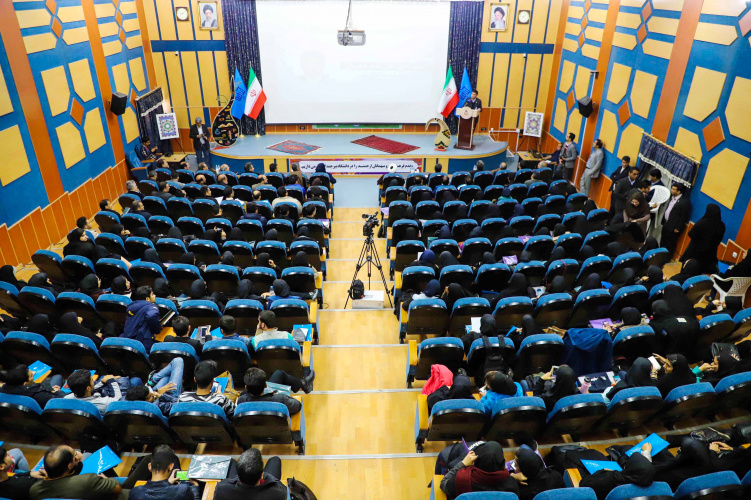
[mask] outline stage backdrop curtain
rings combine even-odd
[[[650,166],[646,168],[654,167],[659,169],[663,173],[664,181],[670,181],[670,183],[664,182],[668,187],[674,182],[680,183],[689,188],[692,186],[698,166],[696,161],[678,152],[650,135],[644,134],[642,138],[638,159]],[[642,168],[643,171],[647,169]]]
[[[164,113],[163,102],[164,99],[161,87],[155,89],[147,94],[136,99],[136,108],[141,138],[147,137],[151,140],[151,145],[158,148],[161,152],[168,156],[172,155],[173,149],[170,140],[161,140],[156,119],[156,115]]]
[[[458,90],[460,86],[464,68],[466,67],[472,87],[476,88],[479,60],[484,2],[472,1],[452,1],[450,14],[449,33],[448,62],[451,66]],[[458,130],[458,117],[452,112],[445,121],[454,135]],[[490,103],[483,103],[484,107]]]
[[[223,21],[225,32],[225,42],[230,82],[234,76],[235,67],[237,67],[246,85],[251,66],[263,86],[258,37],[256,9],[256,0],[222,0],[222,7]],[[245,115],[240,121],[240,130],[242,134],[249,135],[260,134],[265,136],[265,110],[261,110],[257,120],[253,120]]]

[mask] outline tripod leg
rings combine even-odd
[[[350,290],[357,278],[358,273],[364,264],[364,260],[368,253],[368,244],[367,239],[361,250],[356,266],[355,272],[352,279],[350,288]],[[350,298],[348,293],[344,308],[346,309]]]
[[[388,286],[382,267],[378,254],[377,249],[374,242],[371,242],[372,250],[373,252],[374,264],[378,270],[379,270],[387,297],[388,297],[390,306],[393,307],[393,304],[390,297],[390,292]]]

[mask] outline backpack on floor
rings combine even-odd
[[[349,293],[350,298],[354,300],[358,300],[364,298],[364,283],[360,280],[355,280],[351,286]]]
[[[291,500],[317,500],[317,498],[308,486],[293,477],[288,480],[288,488]]]
[[[502,348],[505,344],[501,337],[497,337],[499,343],[498,347],[492,346],[488,338],[484,336],[483,338],[483,342],[485,349],[485,357],[483,367],[483,376],[491,371],[499,371],[505,373],[506,371],[506,366]]]

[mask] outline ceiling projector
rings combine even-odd
[[[339,30],[337,38],[339,45],[346,46],[363,46],[366,41],[366,36],[364,30],[348,30]]]

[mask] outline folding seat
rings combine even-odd
[[[614,319],[620,319],[622,309],[626,307],[633,307],[643,312],[648,298],[648,293],[645,287],[640,284],[622,287],[616,292],[610,307],[610,317]]]
[[[421,394],[418,398],[418,406],[416,414],[415,436],[416,452],[422,453],[424,441],[451,441],[463,439],[467,441],[473,441],[477,440],[488,421],[487,417],[480,402],[476,400],[447,400],[436,403],[433,407],[428,418],[427,411],[427,397]]]
[[[37,250],[32,256],[32,261],[40,271],[46,273],[52,282],[61,283],[68,281],[68,278],[62,267],[62,257],[57,253],[47,250]]]
[[[407,313],[407,322],[401,319],[400,338],[400,343],[404,343],[404,339],[406,335],[442,335],[445,333],[448,320],[448,312],[445,304],[443,300],[434,298],[427,298],[423,299],[414,299],[410,304]],[[400,310],[401,317],[405,315],[404,311]]]
[[[530,297],[507,297],[499,300],[493,313],[498,327],[501,330],[510,328],[521,324],[523,317],[528,314],[532,315],[533,309],[533,305]]]
[[[669,262],[671,257],[667,249],[663,248],[657,248],[655,249],[649,250],[645,253],[643,257],[644,263],[644,268],[648,268],[648,267],[653,265],[662,268],[665,264]]]
[[[118,197],[118,202],[123,210],[127,208],[130,209],[134,201],[141,201],[139,197],[134,194],[124,193]]]
[[[195,182],[185,183],[183,187],[183,190],[188,198],[193,199],[198,198],[201,194],[202,185]]]
[[[610,215],[607,209],[602,208],[598,208],[590,211],[587,215],[587,220],[590,224],[593,231],[600,231],[604,228],[606,223],[610,220]]]
[[[235,266],[220,264],[212,264],[207,266],[204,272],[204,277],[207,287],[207,293],[210,294],[217,292],[223,293],[226,296],[232,296],[236,294],[240,279],[239,275]]]
[[[203,279],[200,271],[196,266],[188,264],[171,264],[166,271],[166,277],[170,285],[177,294],[186,294],[189,292],[191,284],[197,279]]]
[[[674,286],[681,287],[681,284],[675,281],[667,281],[653,286],[649,293],[648,302],[650,305],[657,300],[663,299],[664,291],[668,286]]]
[[[285,280],[289,286],[291,291],[303,293],[309,293],[316,290],[316,284],[315,271],[309,267],[289,267],[282,270],[281,278]]]
[[[20,291],[17,297],[19,303],[32,314],[47,314],[52,319],[56,319],[59,313],[54,295],[48,290],[43,288],[30,286],[25,286]]]
[[[552,213],[557,214],[561,217],[566,211],[566,199],[561,195],[550,195],[545,201],[545,209],[547,213]]]
[[[443,365],[454,373],[462,366],[464,359],[464,349],[462,341],[455,337],[439,337],[424,340],[418,344],[413,340],[409,341],[410,346],[407,363],[407,387],[411,389],[413,380],[426,380],[430,378],[432,365],[437,364]]]
[[[175,432],[182,443],[190,446],[194,446],[200,443],[208,443],[224,445],[233,445],[235,440],[233,430],[223,410],[219,405],[203,402],[180,402],[172,406],[168,420],[170,429]]]
[[[517,170],[514,174],[514,183],[524,183],[532,178],[534,171],[534,169],[522,168]]]
[[[192,206],[188,198],[178,197],[174,197],[167,200],[166,204],[170,218],[177,221],[180,217],[189,216],[194,216]],[[153,219],[153,216],[150,220],[150,223]]]
[[[190,183],[195,181],[195,176],[192,170],[185,169],[178,169],[177,172],[179,176],[178,181],[181,183]],[[250,175],[255,175],[254,173]],[[257,182],[257,175],[256,180]]]
[[[187,300],[181,304],[180,311],[180,315],[185,316],[190,320],[191,327],[196,328],[200,326],[208,325],[213,329],[219,326],[219,321],[222,315],[218,307],[213,301],[207,300]]]
[[[162,182],[166,182],[170,180],[172,172],[169,168],[156,168],[155,171],[157,174],[157,183]]]
[[[499,185],[503,186],[508,184],[515,174],[515,172],[511,172],[506,170],[502,170],[495,173],[493,184],[495,185]]]
[[[309,264],[318,271],[324,273],[324,280],[326,277],[326,273],[325,258],[322,257],[320,245],[316,242],[312,241],[306,241],[302,240],[292,242],[290,249],[290,255],[293,256],[302,251],[307,255]],[[237,254],[235,254],[236,263],[237,261]]]
[[[102,232],[109,232],[114,225],[120,223],[120,219],[119,215],[111,212],[100,211],[95,214],[94,219],[97,224]]]
[[[555,334],[537,334],[528,336],[522,341],[517,352],[516,359],[516,364],[514,370],[514,378],[519,381],[530,374],[549,371],[553,365],[558,365],[563,354],[564,350],[564,344],[560,336]]]
[[[179,220],[175,217],[171,215],[169,217],[165,216],[153,216],[149,219],[148,224],[150,230],[153,235],[166,235],[171,228],[175,226],[172,219]],[[192,212],[187,215],[192,217]]]
[[[576,280],[576,285],[581,285],[589,275],[594,273],[599,275],[601,280],[605,277],[612,267],[612,262],[609,257],[602,255],[596,255],[596,256],[588,258],[584,261]]]
[[[606,289],[597,289],[595,290],[588,290],[580,293],[576,299],[570,316],[568,320],[568,328],[587,326],[591,319],[605,318],[611,302],[611,297],[609,293]]]
[[[667,483],[657,481],[646,487],[642,487],[634,484],[626,484],[618,486],[609,492],[605,500],[633,500],[637,499],[644,500],[671,500],[673,496],[672,490]]]
[[[167,419],[163,416],[159,407],[152,403],[144,401],[116,401],[108,405],[107,410],[103,418],[103,422],[119,444],[130,447],[143,446],[153,446],[161,444],[172,444],[175,440],[174,435],[170,429]]]
[[[541,261],[531,261],[517,264],[515,271],[516,273],[520,273],[526,276],[531,286],[536,287],[541,286],[546,272],[544,263]]]
[[[237,185],[232,188],[234,198],[243,202],[249,202],[253,201],[253,192],[251,188],[245,185]]]
[[[171,312],[174,312],[176,316],[178,312],[177,307],[173,301],[169,299],[165,298],[156,297],[155,304],[159,311],[159,316],[162,317]]]
[[[79,317],[83,318],[83,322],[94,330],[98,330],[104,325],[105,321],[97,312],[94,300],[88,295],[78,292],[61,292],[56,299],[56,306],[60,311],[71,312],[75,312]]]
[[[567,287],[569,289],[573,288],[574,283],[579,272],[580,268],[578,261],[574,259],[561,259],[553,261],[549,264],[545,275],[544,281],[548,283],[552,282],[553,279],[558,276],[563,276]]]
[[[452,238],[459,242],[465,241],[468,237],[471,231],[477,226],[477,222],[472,219],[458,219],[452,223]]]
[[[583,210],[584,205],[588,198],[588,196],[582,193],[573,193],[567,197],[566,201],[567,205],[570,204],[574,210],[579,211]]]
[[[417,203],[415,210],[416,218],[419,219],[426,220],[432,218],[435,212],[441,212],[440,205],[436,201],[432,200],[424,200]]]
[[[445,174],[441,172],[435,172],[437,173],[432,173],[428,176],[428,180],[427,185],[433,190],[438,186],[442,185],[444,178]]]
[[[714,413],[719,413],[725,410],[733,408],[748,408],[751,403],[751,372],[743,372],[724,377],[715,385],[714,390],[716,397],[716,402],[714,405]]]
[[[573,305],[573,301],[571,297],[568,293],[554,293],[541,296],[538,300],[534,310],[534,314],[537,324],[543,328],[553,326],[562,328],[565,327],[566,320]]]
[[[287,253],[285,244],[280,241],[258,241],[255,246],[256,255],[260,255],[261,253],[265,253],[269,254],[270,259],[273,260],[276,266],[282,268],[287,267]]]
[[[109,373],[109,369],[99,355],[96,346],[92,340],[82,336],[62,333],[56,335],[50,345],[50,349],[52,353],[60,362],[65,368],[65,373],[71,373],[78,369],[85,369],[94,370],[101,374]]]
[[[537,174],[539,179],[544,182],[550,184],[552,180],[553,176],[553,169],[548,167],[541,167],[533,169],[533,173]]]
[[[497,218],[489,218],[482,221],[481,226],[483,233],[491,242],[494,245],[498,240],[504,227],[506,227],[506,223],[505,219],[499,217]]]
[[[697,340],[700,345],[708,346],[715,342],[719,342],[723,340],[731,334],[735,328],[735,324],[732,319],[728,314],[722,313],[703,317],[700,321],[700,335]]]
[[[587,245],[591,246],[596,254],[603,254],[608,244],[613,241],[613,237],[608,233],[601,230],[591,232],[584,238],[583,245]]]
[[[611,399],[608,405],[607,413],[597,425],[597,431],[610,431],[615,430],[621,433],[625,433],[632,429],[640,428],[662,405],[662,399],[659,390],[653,386],[628,388],[618,391]]]
[[[403,196],[404,201],[408,199],[408,194],[406,189],[402,186],[390,186],[384,191],[385,206],[390,206],[391,203],[398,200]]]
[[[61,371],[63,366],[52,354],[50,350],[49,343],[45,337],[39,334],[29,332],[11,331],[5,337],[2,344],[4,354],[9,355],[19,363],[29,366],[35,362],[40,361],[52,367],[54,371]]]
[[[286,186],[287,195],[297,200],[302,204],[305,202],[305,196],[303,193],[303,187],[295,184],[291,184]]]
[[[405,233],[407,233],[410,228],[413,230],[415,235],[419,234],[419,227],[417,221],[409,219],[402,219],[395,222],[391,229],[391,237],[387,239],[387,247],[386,254],[387,258],[390,258],[390,250],[392,246],[395,247],[400,242],[407,239]]]
[[[433,196],[432,191],[429,187],[425,186],[415,186],[409,190],[409,200],[412,205],[416,207],[419,202],[425,200],[432,200]]]
[[[196,262],[208,265],[213,264],[218,264],[220,256],[218,246],[213,240],[193,239],[188,246],[188,251],[195,253]],[[157,249],[159,246],[159,242],[157,242]]]
[[[121,259],[109,258],[100,258],[95,265],[96,274],[101,280],[101,288],[109,288],[113,280],[117,277],[121,276],[130,281],[130,277],[128,267]]]
[[[607,412],[607,406],[602,394],[577,394],[564,397],[557,401],[547,418],[545,433],[548,436],[559,436],[567,434],[575,438],[590,431],[594,426]]]
[[[319,247],[328,247],[328,241],[325,237],[324,225],[320,220],[312,219],[305,219],[297,222],[296,227],[297,232],[303,228],[307,228],[309,233],[309,237],[315,239],[315,240]]]
[[[515,183],[509,186],[510,193],[510,197],[514,199],[520,204],[526,197],[527,193],[527,185],[520,183],[515,179]]]
[[[451,224],[460,217],[460,211],[466,214],[468,208],[466,203],[462,201],[455,200],[453,201],[448,201],[442,205],[442,217],[446,220]]]
[[[284,331],[293,332],[294,325],[307,324],[311,323],[309,315],[309,307],[307,303],[300,299],[295,298],[293,299],[280,299],[273,302],[270,308],[276,315],[278,329]]]
[[[735,324],[735,328],[731,335],[731,339],[736,340],[743,338],[751,332],[751,308],[739,311],[734,317],[733,320]],[[2,307],[1,303],[0,307]]]
[[[229,315],[234,317],[236,321],[236,332],[241,335],[254,335],[257,327],[259,314],[263,311],[263,305],[259,302],[255,300],[245,299],[232,299],[226,303],[224,314]]]
[[[533,236],[525,243],[524,249],[530,252],[533,260],[546,260],[549,258],[555,243],[550,235],[539,235],[537,236]]]
[[[138,182],[138,188],[141,193],[145,196],[151,196],[153,192],[158,192],[159,190],[157,182],[148,179],[146,180],[142,180]]]
[[[127,253],[121,236],[109,233],[101,233],[96,238],[95,243],[104,247],[109,253],[127,257]]]
[[[218,214],[219,208],[216,200],[200,199],[195,199],[192,204],[192,208],[194,216],[200,219],[204,224],[210,219],[214,217]]]
[[[493,291],[498,292],[505,288],[512,273],[508,266],[502,263],[486,264],[481,265],[475,278],[474,288],[479,294],[483,291]]]
[[[159,278],[166,278],[161,268],[157,264],[149,262],[137,262],[139,263],[132,264],[130,270],[130,275],[136,287],[141,286],[149,286],[153,288],[155,280]]]
[[[561,217],[556,214],[544,214],[538,218],[533,231],[536,233],[543,228],[551,232],[557,224],[561,223]]]
[[[569,233],[559,236],[554,247],[554,249],[561,246],[565,250],[568,258],[575,258],[577,255],[583,243],[583,239],[579,233]]]
[[[545,405],[542,399],[538,397],[509,397],[498,401],[493,409],[493,414],[483,433],[484,438],[489,441],[514,440],[521,442],[526,442],[538,436],[546,421],[547,413]]]
[[[152,370],[145,348],[141,342],[133,339],[116,337],[111,337],[103,340],[99,350],[99,355],[111,370],[111,373],[117,375],[126,375],[130,377],[138,377],[145,381]]]
[[[389,173],[384,175],[383,181],[383,185],[386,186],[393,184],[393,185],[401,187],[405,187],[406,181],[404,177],[400,174],[396,173]],[[327,177],[325,180],[330,181]],[[322,177],[322,182],[324,179]],[[326,184],[327,186],[330,184]]]
[[[489,239],[484,237],[480,237],[476,238],[470,238],[465,241],[462,250],[460,261],[464,264],[472,266],[475,266],[482,262],[483,256],[485,252],[491,252],[492,254],[493,247]]]
[[[491,184],[493,183],[494,173],[489,171],[479,171],[474,173],[472,180],[473,184],[478,186],[482,189],[484,189]]]
[[[15,317],[24,317],[28,315],[28,312],[26,311],[18,300],[18,291],[15,286],[5,282],[0,281],[0,308],[4,310]]]
[[[682,289],[686,296],[693,304],[697,304],[708,292],[712,290],[714,283],[710,277],[705,275],[699,275],[687,279],[683,284]]]
[[[463,288],[470,288],[473,281],[473,272],[471,267],[467,265],[451,265],[443,268],[440,273],[439,280],[441,285],[441,289],[447,287],[451,284],[456,283],[460,284]]]
[[[468,217],[474,220],[479,224],[483,221],[486,215],[491,202],[484,200],[477,200],[471,202],[469,209]]]
[[[184,363],[184,369],[183,382],[190,387],[194,387],[194,382],[193,375],[195,367],[199,360],[195,350],[190,344],[179,342],[158,342],[153,345],[149,354],[149,361],[154,368],[157,371],[169,364],[174,358],[181,358]]]
[[[269,220],[273,218],[273,210],[270,201],[262,200],[258,200],[260,201],[256,201],[258,212],[259,214]]]
[[[403,271],[410,263],[417,259],[417,254],[425,251],[425,247],[421,240],[401,240],[395,247],[395,256],[390,271],[391,277],[393,280],[394,273]]]
[[[41,418],[42,410],[37,402],[30,397],[3,393],[0,393],[0,426],[5,429],[11,429],[20,435],[28,436],[35,440],[40,438],[57,436],[56,434]]]
[[[540,198],[548,193],[548,186],[545,182],[539,181],[533,183],[529,185],[527,193],[527,198],[535,197]]]
[[[245,213],[244,205],[241,201],[233,199],[225,199],[220,203],[220,207],[222,212],[222,216],[226,218],[232,222],[232,224],[236,224]]]
[[[573,232],[579,220],[585,218],[585,214],[579,210],[575,212],[570,212],[565,214],[562,218],[562,222],[566,227],[569,232]]]
[[[624,328],[617,334],[613,342],[613,358],[622,357],[626,359],[629,366],[637,357],[649,357],[654,352],[658,345],[658,340],[652,327],[645,325],[641,325]]]
[[[284,201],[276,204],[273,209],[274,218],[287,220],[288,219],[292,221],[292,223],[297,223],[300,217],[300,214],[296,204],[288,201]]]
[[[718,500],[726,498],[742,498],[743,486],[735,472],[729,471],[720,471],[684,480],[675,491],[673,498],[677,500]]]
[[[466,367],[468,375],[475,377],[475,383],[480,387],[484,385],[484,381],[478,380],[484,375],[483,371],[484,364],[487,354],[487,347],[485,346],[484,339],[477,339],[473,341],[467,354]],[[513,341],[508,337],[501,337],[503,344],[501,348],[503,353],[503,357],[508,366],[512,366],[516,352]],[[499,348],[499,338],[487,337],[491,348]]]
[[[410,290],[422,292],[429,281],[435,278],[435,274],[433,269],[425,266],[411,266],[403,270],[401,277],[401,286],[397,289],[404,290]]]
[[[229,251],[233,254],[235,265],[243,269],[252,266],[254,263],[254,254],[252,245],[250,243],[243,241],[236,241],[228,240],[223,243],[221,251],[224,252]]]
[[[143,200],[144,210],[153,216],[156,215],[164,216],[168,216],[169,212],[168,212],[166,203],[163,199],[157,196],[146,196]],[[126,226],[125,225],[124,220],[122,225]],[[123,215],[129,215],[128,213]]]
[[[203,238],[205,232],[205,228],[203,223],[200,218],[194,217],[182,217],[177,220],[176,225],[180,230],[183,235],[190,235],[196,238]]]
[[[466,326],[471,324],[471,317],[481,317],[485,314],[491,314],[491,308],[488,300],[480,297],[468,297],[459,299],[454,304],[450,319],[448,330],[448,335],[456,337],[462,337],[466,332]]]
[[[486,187],[483,192],[483,199],[490,201],[498,200],[502,195],[504,187],[499,185],[494,185],[494,184]]]
[[[150,232],[147,221],[142,215],[138,214],[133,214],[127,213],[120,218],[124,228],[134,235],[139,229],[144,228]],[[127,238],[125,242],[125,246],[126,252],[128,249]]]
[[[500,216],[507,220],[511,218],[514,214],[517,203],[516,200],[510,199],[500,199],[497,203],[500,209]]]
[[[243,279],[249,279],[252,284],[252,293],[258,295],[269,291],[277,277],[275,270],[263,267],[249,267],[244,270],[243,275]]]
[[[664,405],[649,420],[659,422],[669,426],[682,419],[701,416],[715,403],[716,397],[715,391],[711,384],[707,382],[684,385],[674,388],[665,398]]]
[[[532,198],[527,198],[521,201],[521,204],[524,210],[524,214],[531,217],[536,218],[538,209],[543,203],[542,199],[537,197],[530,197]]]
[[[233,226],[230,220],[222,217],[213,217],[206,221],[205,226],[206,229],[213,229],[219,232],[223,231],[228,235]]]
[[[435,235],[440,228],[444,226],[448,226],[450,224],[444,219],[434,219],[432,220],[428,220],[423,223],[423,226],[421,238],[424,243],[428,246],[429,241],[435,239]]]
[[[106,321],[111,321],[119,325],[124,325],[126,317],[126,312],[127,308],[132,302],[130,298],[122,295],[110,294],[101,294],[97,300],[96,305],[96,309],[99,315]]]
[[[188,251],[185,246],[184,242],[180,239],[174,238],[160,238],[156,243],[155,247],[161,260],[167,262],[177,262]]]
[[[217,182],[217,177],[214,171],[210,170],[204,170],[200,171],[196,171],[195,174],[196,176],[200,175],[204,175],[206,184],[210,185],[212,184],[216,184]]]
[[[466,171],[456,171],[451,177],[450,181],[450,185],[454,186],[458,188],[462,185],[470,183],[472,177],[470,173]]]
[[[481,194],[482,190],[479,186],[470,184],[459,187],[459,201],[461,201],[468,205],[474,200]]]
[[[214,184],[216,183],[209,185],[210,192],[211,196],[215,198],[222,197],[223,195],[224,189],[228,186],[226,186],[222,184]]]
[[[509,220],[509,225],[514,231],[517,236],[528,235],[532,233],[534,226],[535,222],[533,218],[525,215],[526,216],[520,216],[514,217]]]
[[[624,277],[627,269],[631,269],[633,272],[635,277],[638,277],[643,265],[643,261],[641,255],[637,252],[628,252],[619,255],[614,258],[611,270],[606,279],[609,282],[620,282]]]
[[[284,177],[281,173],[277,172],[266,172],[264,175],[266,176],[268,183],[276,189],[284,186]]]
[[[103,422],[102,416],[94,404],[90,402],[71,398],[60,398],[49,400],[42,412],[42,419],[46,424],[68,440],[77,442],[82,451],[92,452],[104,445],[106,440],[109,435],[109,431]]]
[[[303,348],[296,341],[288,339],[274,339],[258,342],[253,353],[253,358],[259,368],[263,369],[268,374],[272,374],[277,370],[282,370],[295,377],[302,378],[312,369],[311,363],[312,361],[310,344],[306,342]]]
[[[264,444],[295,444],[298,449],[298,454],[303,455],[305,451],[305,438],[306,430],[305,426],[304,409],[294,416],[290,417],[288,408],[283,403],[269,402],[246,402],[237,406],[233,419],[233,426],[238,438],[238,443],[244,448],[249,448],[253,445]]]
[[[502,238],[497,241],[494,248],[494,257],[498,260],[505,256],[519,256],[523,250],[524,244],[518,237],[508,237],[506,238]]]
[[[447,251],[455,257],[459,258],[460,254],[460,249],[458,244],[456,240],[452,239],[435,239],[429,244],[428,248],[434,252],[438,256],[445,251]]]
[[[243,239],[247,242],[255,242],[263,240],[264,234],[263,228],[261,222],[257,220],[246,220],[241,220],[236,223],[236,227],[240,229],[243,235]]]

